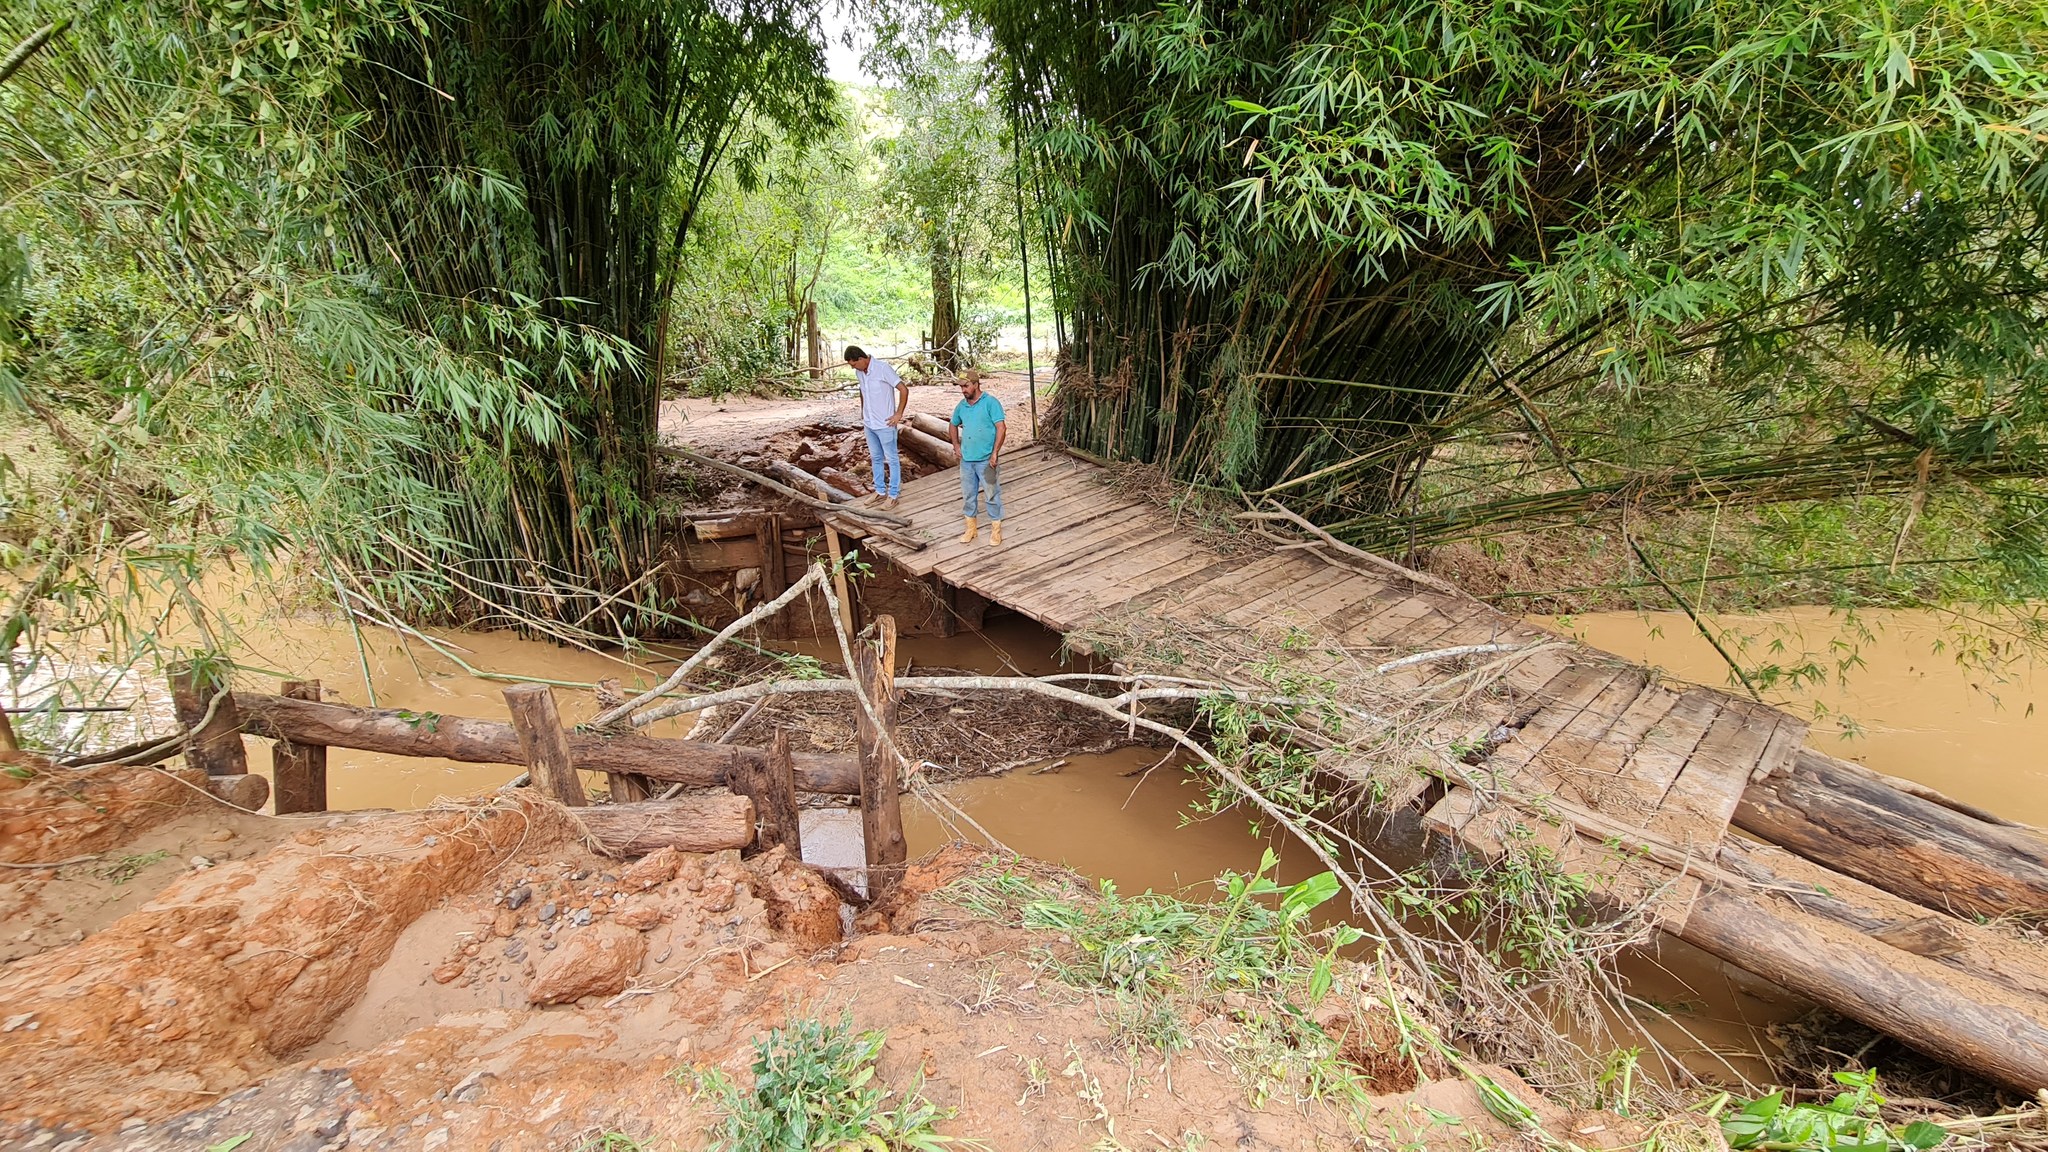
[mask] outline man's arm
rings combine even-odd
[[[952,445],[956,458],[960,457],[961,449],[961,426],[957,418],[949,419],[949,431]]]
[[[989,462],[991,469],[996,467],[1006,439],[1006,421],[998,420],[995,424],[995,439]]]
[[[891,427],[899,427],[904,418],[910,396],[908,385],[899,376],[897,383],[897,402],[894,414],[887,423]]]

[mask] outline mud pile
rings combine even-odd
[[[887,900],[854,916],[815,872],[784,854],[691,856],[668,849],[629,863],[592,855],[568,811],[538,800],[495,798],[418,813],[260,820],[273,834],[235,833],[244,857],[176,863],[160,891],[80,940],[60,940],[0,968],[0,1054],[11,1080],[0,1100],[0,1147],[118,1149],[202,1148],[239,1139],[242,1152],[359,1148],[573,1149],[610,1131],[679,1148],[703,1147],[714,1117],[690,1086],[695,1070],[713,1067],[746,1084],[759,1037],[801,1015],[886,1031],[879,1079],[959,1111],[941,1130],[1003,1148],[1090,1148],[1109,1136],[1181,1147],[1196,1136],[1246,1147],[1350,1147],[1363,1137],[1351,1108],[1326,1099],[1255,1108],[1229,1054],[1253,1022],[1226,1009],[1188,1022],[1196,1050],[1177,1054],[1133,1045],[1099,999],[1049,978],[1046,965],[1066,947],[1058,938],[973,917],[932,894],[986,859],[958,846],[913,867]],[[1419,1145],[1467,1146],[1470,1132],[1505,1139],[1462,1079],[1420,1083],[1384,1022],[1344,1020],[1335,1008],[1328,1025],[1352,1034],[1345,1056],[1382,1092],[1376,1130]],[[10,900],[39,885],[90,886],[88,863],[0,875]],[[61,806],[63,770],[41,767],[35,796]],[[99,815],[136,830],[150,818],[115,804]],[[199,814],[174,804],[145,836]],[[1448,1129],[1429,1117],[1465,1117]]]

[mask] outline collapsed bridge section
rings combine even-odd
[[[860,544],[913,577],[930,577],[1036,619],[1138,676],[1201,673],[1227,679],[1255,666],[1326,686],[1362,711],[1401,694],[1451,700],[1401,753],[1323,763],[1322,768],[1426,808],[1424,826],[1484,855],[1532,841],[1547,846],[1562,869],[1587,876],[1598,897],[1643,911],[1658,928],[1943,1060],[2028,1092],[2048,1083],[2048,956],[1971,918],[2048,910],[2048,840],[1806,747],[1804,720],[1712,688],[1664,683],[1651,672],[1521,623],[1435,579],[1342,544],[1285,511],[1247,513],[1240,519],[1299,527],[1302,539],[1206,532],[1172,504],[1119,488],[1110,471],[1043,444],[1022,444],[1004,455],[1005,545],[960,541],[958,473],[943,470],[905,485],[900,510],[915,526]],[[1481,693],[1469,663],[1487,659],[1495,676]],[[1731,823],[1759,839],[1730,837]]]

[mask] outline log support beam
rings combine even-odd
[[[276,815],[327,812],[327,749],[325,745],[295,742],[288,737],[280,737],[274,741],[271,753]],[[318,680],[284,681],[280,694],[284,698],[302,701],[318,702],[321,698],[321,686]]]
[[[861,810],[870,899],[878,898],[901,877],[908,853],[902,823],[899,792],[903,766],[896,750],[900,747],[897,729],[897,695],[894,682],[897,636],[894,617],[886,614],[876,617],[873,640],[857,640],[854,651],[855,675],[875,713],[872,721],[864,709],[856,712],[861,772]]]
[[[505,689],[503,694],[511,714],[511,725],[517,735],[523,759],[529,769],[533,783],[553,798],[572,807],[584,807],[588,803],[550,686],[542,684],[519,684]]]

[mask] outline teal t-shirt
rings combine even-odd
[[[988,459],[994,451],[997,424],[1004,420],[1004,411],[1000,402],[991,394],[984,392],[978,401],[971,404],[964,400],[957,403],[951,418],[951,424],[960,428],[961,451],[962,459],[968,461],[979,461]]]

